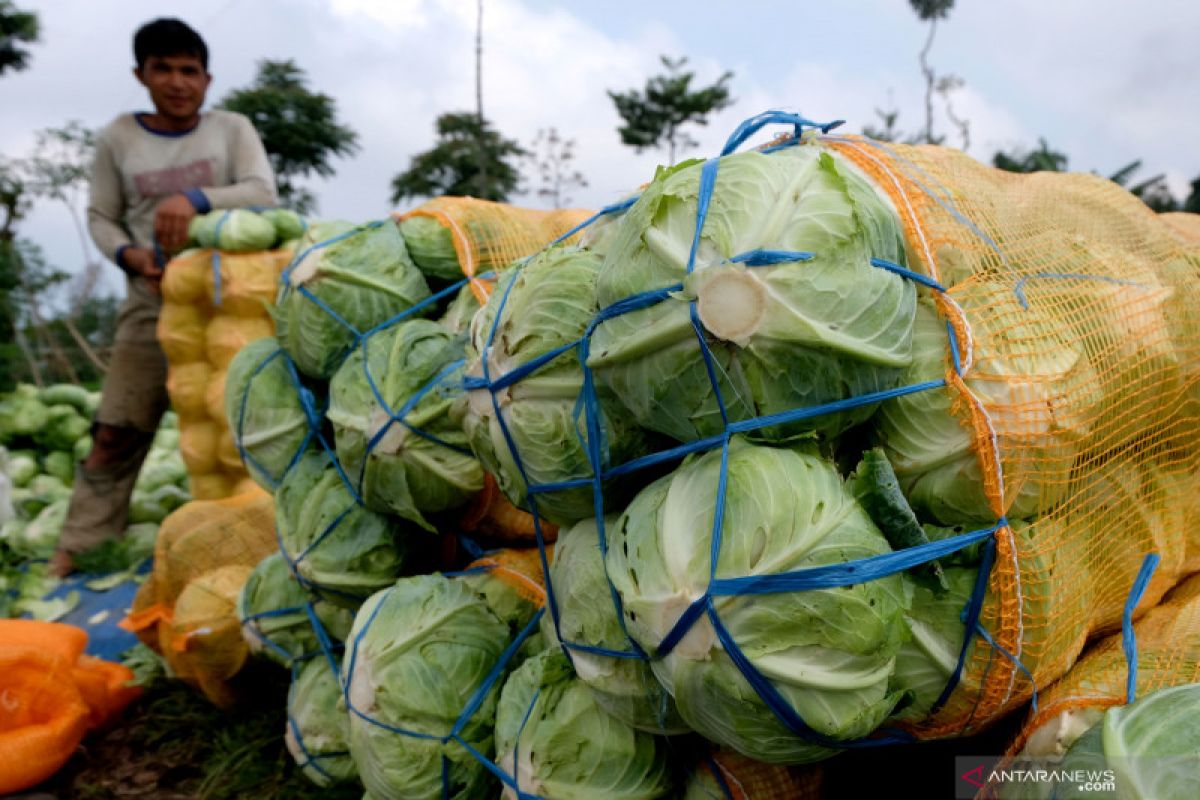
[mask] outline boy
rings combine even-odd
[[[264,147],[247,117],[219,110],[201,111],[210,82],[207,45],[193,29],[177,19],[157,19],[141,27],[134,36],[135,77],[148,90],[155,112],[119,115],[98,137],[91,178],[88,212],[89,231],[98,248],[127,274],[127,298],[120,310],[115,340],[92,433],[93,449],[78,466],[70,508],[50,569],[59,577],[74,571],[73,556],[123,533],[133,486],[168,402],[165,358],[156,338],[165,256],[185,245],[190,218],[215,208],[276,204],[274,177]]]

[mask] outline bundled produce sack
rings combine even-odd
[[[595,520],[586,519],[560,534],[553,550],[549,585],[554,595],[554,602],[541,621],[541,630],[549,643],[564,644],[577,677],[594,693],[597,704],[612,716],[633,727],[655,733],[681,733],[690,730],[679,716],[672,696],[655,677],[648,662],[640,657],[610,597],[604,562]],[[607,517],[604,525],[610,529],[616,524],[616,517]]]
[[[357,768],[348,748],[350,717],[340,701],[342,693],[337,662],[321,654],[296,665],[287,701],[288,716],[285,740],[287,748],[303,774],[316,785],[322,788],[354,781],[357,777]]]
[[[587,440],[592,436],[577,405],[586,375],[572,349],[597,312],[595,286],[601,261],[594,253],[572,246],[551,247],[518,269],[502,272],[495,292],[472,321],[467,371],[469,392],[457,401],[456,413],[476,455],[496,480],[504,494],[515,504],[557,524],[569,524],[593,513],[592,468]],[[620,464],[647,451],[645,438],[623,413],[614,413],[616,401],[605,393],[598,401],[602,418],[599,424],[606,464]],[[489,383],[517,369],[531,372],[506,389],[492,392]],[[530,483],[549,487],[576,481],[583,485],[543,491],[530,500]],[[609,505],[620,503],[617,487],[609,487]]]
[[[237,614],[241,622],[243,636],[251,652],[286,667],[323,654],[322,633],[328,641],[344,641],[353,623],[353,612],[310,594],[294,577],[283,554],[276,552],[260,561],[242,587],[237,604]]]
[[[121,625],[163,656],[177,676],[201,689],[215,704],[228,708],[236,702],[237,696],[231,683],[249,656],[237,608],[240,592],[258,563],[276,550],[273,498],[256,489],[222,500],[189,502],[166,518],[156,540],[153,571],[136,596],[130,613]]]
[[[453,335],[432,320],[406,319],[365,338],[336,372],[331,382],[328,417],[334,426],[338,457],[365,505],[375,511],[400,516],[429,530],[435,529],[425,516],[451,510],[467,504],[483,487],[483,470],[471,451],[462,428],[451,419],[450,410],[461,389],[465,337]]]
[[[302,373],[315,378],[330,379],[359,337],[428,298],[430,293],[424,277],[412,262],[397,225],[387,220],[354,227],[343,223],[313,225],[305,235],[294,260],[284,273],[276,303],[277,338]]]
[[[344,699],[350,714],[350,750],[367,793],[373,797],[454,798],[495,798],[497,785],[487,767],[476,757],[491,758],[494,751],[493,729],[500,686],[522,638],[512,639],[509,627],[492,613],[483,597],[462,580],[438,575],[406,577],[368,599],[358,611],[343,660]]]
[[[546,603],[545,581],[540,554],[537,548],[514,549],[510,548],[490,552],[471,562],[458,576],[483,598],[494,615],[509,626],[511,634],[515,636],[530,624],[536,614]],[[535,634],[530,640],[539,641]]]
[[[498,764],[513,782],[505,784],[503,798],[534,796],[550,800],[570,800],[593,797],[653,800],[678,796],[679,777],[665,740],[631,727],[608,714],[597,704],[595,695],[573,674],[569,661],[559,650],[549,650],[524,662],[506,681],[496,711],[495,735]]]
[[[714,748],[712,752],[703,754],[688,778],[683,800],[821,800],[824,776],[822,766],[817,764],[800,767],[789,767],[765,764],[751,760],[732,750]]]
[[[470,278],[470,292],[479,304],[487,300],[494,282],[484,276],[501,270],[576,229],[591,216],[590,212],[576,209],[564,209],[548,211],[522,208],[500,203],[468,197],[439,197],[396,217],[410,255],[427,280],[446,282]]]
[[[815,761],[847,748],[970,734],[995,721],[1067,671],[1090,637],[1115,628],[1145,555],[1162,558],[1137,607],[1149,609],[1196,564],[1200,539],[1186,521],[1196,501],[1200,436],[1200,257],[1130,194],[1095,176],[1001,173],[948,149],[875,143],[781,112],[768,112],[741,125],[719,157],[661,170],[636,199],[605,209],[604,229],[581,246],[552,247],[512,265],[473,322],[463,423],[479,460],[513,502],[565,526],[589,517],[605,574],[580,605],[608,602],[619,625],[572,622],[567,636],[556,600],[585,581],[552,571],[548,605],[560,639],[590,690],[611,694],[581,655],[642,660],[688,727],[755,760],[786,765]],[[774,122],[795,132],[756,152],[734,152],[752,135]],[[631,446],[620,425],[632,422],[641,445]]]
[[[239,452],[251,479],[266,491],[276,491],[289,470],[312,443],[321,424],[317,396],[303,382],[290,358],[272,336],[252,342],[241,349],[230,364],[224,385],[223,414],[229,425],[233,443]]]
[[[1115,705],[1100,713],[1099,720],[1078,735],[1063,756],[1046,771],[1050,778],[1037,787],[1044,797],[1065,798],[1101,797],[1128,800],[1182,800],[1195,797],[1200,790],[1200,773],[1196,766],[1200,751],[1200,729],[1195,724],[1196,713],[1200,708],[1200,683],[1189,683],[1157,690],[1127,705]],[[999,787],[999,797],[1033,797],[1027,786],[1008,784]],[[1080,784],[1077,775],[1087,776],[1090,780]],[[985,790],[990,796],[996,785],[991,784]]]
[[[292,573],[306,589],[334,604],[355,610],[368,597],[393,583],[401,573],[417,540],[430,534],[363,507],[352,493],[341,470],[330,455],[323,451],[312,451],[304,456],[287,475],[275,495],[275,503],[279,548]]]
[[[226,371],[237,352],[253,341],[272,336],[276,330],[267,308],[277,294],[280,274],[290,261],[290,250],[270,249],[283,240],[271,220],[251,210],[217,211],[192,219],[191,236],[203,248],[184,251],[167,264],[162,284],[163,304],[157,333],[169,364],[167,387],[171,402],[180,419],[181,449],[190,474],[191,494],[198,499],[219,499],[246,487],[247,474],[229,428],[224,404]],[[288,218],[283,224],[283,234],[291,233],[295,227]]]
[[[1158,605],[1132,624],[1136,647],[1134,684],[1130,686],[1130,656],[1123,635],[1114,634],[1091,644],[1081,657],[1063,677],[1040,692],[1037,710],[1032,712],[1007,753],[1011,757],[1034,758],[1061,758],[1087,730],[1100,721],[1107,709],[1127,703],[1130,687],[1138,698],[1165,688],[1200,682],[1200,576],[1194,575],[1169,592]]]

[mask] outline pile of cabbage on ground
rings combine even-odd
[[[0,495],[0,616],[17,616],[28,613],[40,618],[53,618],[70,611],[70,603],[43,603],[42,598],[57,583],[45,575],[45,560],[54,552],[66,517],[77,462],[85,458],[91,447],[91,420],[99,401],[99,394],[74,385],[63,384],[40,388],[23,384],[0,399],[0,480],[7,477],[8,496]],[[174,413],[166,414],[134,487],[125,538],[79,558],[86,571],[109,572],[131,568],[152,556],[157,527],[168,514],[188,501],[187,473],[179,453],[179,439]]]
[[[870,265],[872,256],[903,266],[905,253],[897,220],[885,201],[849,168],[813,147],[767,156],[755,153],[726,158],[707,224],[723,239],[701,239],[693,271],[687,271],[701,167],[694,163],[661,173],[624,214],[592,225],[580,245],[556,245],[502,272],[485,306],[452,279],[461,275],[447,230],[425,218],[361,225],[327,222],[310,225],[287,272],[275,311],[278,334],[241,349],[226,380],[226,413],[252,478],[275,495],[280,553],[261,563],[242,589],[238,610],[251,648],[293,672],[287,738],[297,761],[320,784],[360,779],[372,798],[453,796],[640,797],[708,796],[698,768],[710,742],[772,764],[801,764],[832,756],[837,741],[866,737],[889,720],[925,714],[944,688],[964,639],[958,613],[975,583],[978,560],[960,553],[954,563],[828,589],[713,597],[710,609],[694,606],[711,582],[844,563],[964,530],[987,512],[966,500],[932,517],[944,527],[920,526],[904,496],[952,501],[978,488],[966,435],[927,466],[910,459],[898,479],[890,458],[907,430],[903,414],[879,415],[876,403],[794,420],[783,413],[899,386],[943,359],[947,341],[926,334],[937,318],[904,276]],[[537,513],[550,572],[548,603],[481,568],[447,572],[446,539],[456,540],[463,509],[484,487],[489,474],[513,504]],[[768,689],[768,701],[742,677],[733,655],[750,659]],[[719,442],[727,424],[773,414],[781,418]],[[597,313],[630,296],[655,299],[601,321]],[[799,736],[772,709],[785,704],[815,735]],[[722,253],[762,252],[749,264],[725,262]],[[593,475],[640,459],[638,466],[594,482]],[[724,494],[722,525],[713,528],[719,488]],[[914,487],[941,480],[926,496]]]
[[[310,224],[285,275],[274,313],[278,334],[241,349],[224,385],[227,418],[253,480],[274,493],[280,553],[261,563],[242,589],[238,609],[251,647],[293,673],[286,738],[298,762],[318,784],[361,780],[369,797],[715,797],[699,778],[710,745],[771,765],[812,764],[873,736],[875,744],[908,740],[896,727],[927,718],[953,689],[970,648],[963,614],[983,596],[997,515],[990,509],[972,433],[953,412],[945,381],[951,349],[929,286],[910,270],[901,225],[888,199],[835,150],[818,144],[736,154],[661,170],[640,194],[589,226],[579,243],[553,244],[502,271],[483,307],[462,281],[449,232],[434,220]],[[1037,417],[994,421],[999,447],[1026,447],[1056,480],[1026,471],[1006,519],[1018,538],[1055,535],[1046,513],[1061,502],[1080,440],[1062,418],[1041,424]],[[545,587],[454,555],[501,543],[462,537],[463,511],[490,482],[534,518]],[[1008,383],[966,380],[976,394],[1018,392],[1061,414],[1063,386],[1089,385],[1091,353],[1065,334],[1042,353],[978,352],[976,358]],[[1054,547],[1030,548],[1022,576],[1052,597],[1071,576],[1057,565]],[[995,302],[1017,303],[1010,289],[998,286]],[[1033,309],[1026,324],[1052,326]],[[1094,413],[1103,413],[1105,397],[1093,391]],[[1003,330],[980,339],[1003,343]]]

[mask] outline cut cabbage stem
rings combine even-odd
[[[707,281],[698,289],[697,310],[702,323],[714,336],[743,346],[757,332],[766,316],[767,298],[765,287],[756,277],[744,270],[729,270]]]

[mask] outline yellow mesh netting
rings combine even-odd
[[[1137,652],[1136,696],[1141,697],[1161,689],[1200,681],[1200,575],[1195,575],[1171,591],[1159,605],[1134,624]],[[1040,694],[1038,710],[1031,715],[1009,750],[1009,756],[1018,754],[1036,731],[1053,722],[1064,713],[1090,708],[1100,710],[1126,703],[1128,668],[1121,634],[1115,634],[1094,643],[1066,675]]]
[[[1200,214],[1184,212],[1169,212],[1159,215],[1162,220],[1182,242],[1187,247],[1200,248]]]
[[[195,500],[180,507],[164,520],[156,541],[153,571],[135,598],[131,612],[121,626],[136,632],[141,640],[160,652],[180,677],[200,687],[213,701],[224,705],[232,698],[226,684],[246,660],[236,606],[237,592],[255,565],[276,549],[273,496],[256,487],[239,495],[217,500]]]
[[[1032,684],[1012,660],[1020,660],[1040,688],[1061,677],[1076,659],[1087,636],[1118,627],[1124,604],[1145,555],[1156,551],[1163,559],[1138,609],[1150,608],[1200,559],[1200,537],[1187,522],[1200,484],[1200,250],[1189,236],[1195,228],[1192,217],[1156,216],[1139,200],[1110,182],[1093,175],[1046,173],[1018,175],[989,168],[956,151],[938,147],[883,144],[857,137],[827,137],[823,141],[864,171],[891,200],[904,224],[911,268],[937,279],[949,291],[933,293],[940,314],[954,329],[964,374],[960,378],[947,354],[947,377],[956,415],[972,433],[987,498],[998,519],[1021,497],[1049,510],[1030,525],[1003,526],[995,535],[996,555],[980,623],[1013,659],[979,640],[965,664],[962,682],[942,711],[914,728],[921,737],[956,736],[977,730],[1032,697]],[[1066,362],[1046,365],[1036,357],[1065,349],[1075,354]],[[995,367],[1030,362],[1043,365],[1031,375]],[[963,377],[987,391],[973,392]]]
[[[226,367],[240,348],[253,340],[274,334],[274,326],[266,306],[275,299],[280,274],[290,261],[291,251],[279,250],[261,253],[219,255],[219,285],[211,250],[193,250],[180,255],[167,265],[162,286],[164,302],[157,333],[169,363],[167,391],[180,418],[181,445],[190,476],[190,491],[196,499],[216,499],[229,496],[247,476],[226,421],[223,408],[223,390]]]
[[[822,797],[823,769],[820,765],[787,766],[757,762],[735,751],[726,749],[716,749],[710,754],[711,762],[706,758],[697,764],[696,773],[689,782],[686,800],[786,800],[818,800]],[[713,773],[714,765],[721,772],[719,782]]]
[[[434,218],[450,231],[460,266],[465,276],[472,279],[471,286],[478,300],[484,303],[491,289],[491,282],[474,278],[488,272],[505,268],[515,260],[529,256],[591,216],[591,212],[575,209],[541,211],[467,197],[441,197],[429,201],[414,210],[395,216],[399,221],[415,215]]]

